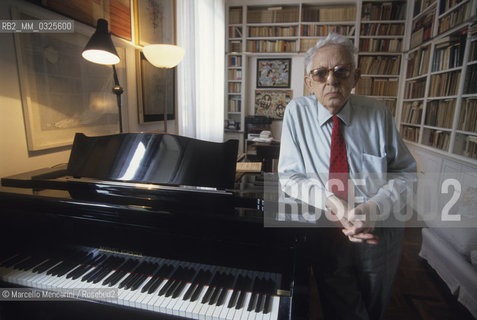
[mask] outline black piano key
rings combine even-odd
[[[169,275],[173,272],[174,268],[173,266],[169,264],[164,264],[158,272],[157,276],[155,281],[148,290],[148,293],[151,294],[157,290],[157,289],[165,278],[169,277]]]
[[[176,280],[183,271],[184,270],[183,267],[179,266],[178,266],[174,272],[163,287],[161,289],[158,294],[160,296],[162,296],[166,294],[171,287],[175,284]]]
[[[137,290],[144,282],[152,272],[156,269],[155,265],[149,262],[146,262],[143,269],[140,272],[140,277],[132,284],[131,289],[133,291]]]
[[[210,282],[210,281],[212,277],[212,272],[207,270],[208,271],[204,270],[201,269],[194,280],[193,281],[191,286],[188,291],[184,296],[184,300],[191,299],[191,303],[197,300],[205,284]]]
[[[227,306],[228,308],[232,308],[235,307],[236,304],[238,299],[239,292],[238,290],[234,290],[232,293],[231,297]]]
[[[220,293],[225,289],[221,288],[216,287],[216,288],[211,296],[209,301],[208,303],[209,305],[213,305],[216,304]]]
[[[138,272],[139,271],[143,268],[144,264],[144,262],[141,262],[131,272],[131,274],[127,277],[120,283],[119,288],[122,288],[127,290],[130,289],[136,280],[140,275]]]
[[[220,294],[217,300],[216,306],[217,305],[218,306],[224,305],[223,304],[225,301],[225,299],[228,289],[229,288],[225,287]]]
[[[237,303],[235,307],[237,309],[241,309],[243,306],[244,301],[246,292],[244,291],[240,291],[237,301]]]
[[[82,273],[80,272],[86,272],[87,269],[90,269],[91,265],[89,264],[92,263],[94,260],[94,255],[91,253],[89,253],[86,258],[82,261],[80,261],[80,265],[79,267],[74,269],[67,273],[66,278],[69,279],[77,279]]]
[[[1,266],[5,268],[9,268],[14,265],[22,261],[28,257],[27,255],[23,254],[19,254],[15,256],[14,256],[3,262]]]
[[[117,268],[116,272],[112,274],[106,279],[103,281],[103,285],[107,285],[111,287],[117,284],[127,273],[132,271],[139,263],[139,260],[135,259],[128,259],[124,264]]]
[[[168,289],[165,294],[166,297],[170,297],[176,289],[177,288],[178,288],[183,281],[178,279],[176,279],[173,284]]]
[[[255,305],[257,301],[257,293],[252,293],[252,294],[247,307],[247,311],[251,311],[255,309]]]
[[[262,312],[263,311],[264,303],[264,294],[259,293],[257,299],[256,307],[255,308],[255,312],[258,313]]]
[[[223,276],[221,280],[220,281],[222,289],[220,293],[215,301],[215,305],[218,306],[222,305],[224,302],[225,297],[228,290],[228,289],[232,288],[235,278],[233,275],[229,274],[223,274]]]
[[[157,277],[160,271],[159,265],[156,263],[153,264],[154,269],[150,278],[148,282],[142,287],[141,292],[143,293],[149,290],[154,283],[157,279]]]
[[[175,298],[179,297],[188,282],[191,282],[196,272],[194,269],[190,268],[186,268],[181,278],[181,282],[180,283],[174,290],[172,294],[172,297]]]
[[[271,312],[271,296],[270,294],[266,294],[263,309],[263,313],[266,314],[270,312]]]
[[[201,303],[204,304],[208,303],[209,300],[216,288],[213,286],[209,286],[205,294],[202,299]]]
[[[33,269],[33,272],[42,273],[46,271],[61,261],[59,258],[52,258],[39,265]]]

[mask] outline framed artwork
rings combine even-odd
[[[27,139],[28,151],[35,151],[64,146],[71,145],[73,141],[75,133],[81,132],[87,135],[100,135],[111,134],[119,132],[119,121],[116,97],[111,91],[113,86],[113,72],[111,67],[92,63],[82,58],[81,53],[94,30],[90,27],[75,25],[75,33],[15,33],[14,36],[19,73],[22,103]],[[122,61],[116,66],[121,85],[126,88],[125,47],[116,47]],[[40,18],[34,9],[12,9],[13,19],[30,20]],[[123,96],[123,110],[127,108],[127,97]],[[56,16],[42,16],[41,18],[59,18]]]
[[[66,1],[50,0],[42,0],[41,5],[56,12],[91,26],[96,27],[97,20],[100,18],[106,19],[109,23],[109,28],[112,34],[128,40],[132,40],[131,21],[131,11],[130,0],[70,0]],[[41,1],[35,0],[27,0],[37,4]]]
[[[290,88],[291,63],[291,59],[290,58],[286,59],[257,59],[257,88]]]
[[[141,124],[151,122],[164,120],[166,114],[167,121],[175,119],[175,69],[158,68],[149,63],[141,51],[136,50],[137,72],[137,84],[139,115],[139,121]]]
[[[286,107],[293,97],[293,90],[255,90],[255,115],[266,116],[270,118],[279,120],[283,119],[284,113]]]
[[[144,46],[150,44],[175,44],[175,0],[136,0],[134,1],[136,16],[136,29],[138,33],[136,38],[137,40],[137,44]]]

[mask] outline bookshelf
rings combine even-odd
[[[405,39],[405,21],[407,4],[406,1],[362,1],[359,24],[359,45],[358,64],[360,67],[362,75],[355,90],[356,94],[372,96],[376,98],[388,106],[393,116],[396,116],[396,110],[398,103],[397,95],[399,91],[402,55],[402,51]]]
[[[456,159],[477,164],[477,25],[475,21],[477,2],[470,0],[415,0],[408,19],[412,21],[408,47],[405,48],[405,54],[403,58],[406,63],[404,83],[400,108],[400,118],[399,127],[402,137],[413,144]]]

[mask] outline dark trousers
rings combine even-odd
[[[322,228],[313,230],[309,237],[311,248],[306,252],[311,253],[310,260],[315,276],[325,319],[367,319],[382,319],[391,295],[393,282],[401,256],[404,228],[380,228],[375,231],[379,240],[379,245],[371,245],[363,243],[352,243],[341,232],[339,228]]]

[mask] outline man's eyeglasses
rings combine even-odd
[[[331,68],[317,68],[310,71],[310,75],[313,80],[314,81],[323,83],[326,82],[330,71],[333,71],[334,76],[338,79],[342,79],[342,80],[346,79],[350,76],[352,64],[350,62],[349,64],[341,65],[337,65]]]

